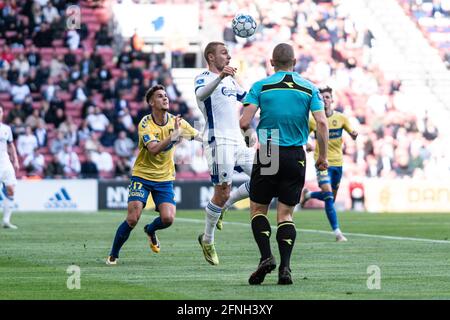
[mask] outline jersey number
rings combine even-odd
[[[142,185],[143,187],[142,183],[138,182],[133,182],[133,184],[132,182],[130,186],[132,190],[133,189],[138,190],[142,189]]]

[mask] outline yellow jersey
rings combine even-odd
[[[174,143],[170,144],[162,151],[156,155],[152,155],[147,148],[147,144],[153,141],[159,142],[169,137],[174,128],[175,116],[168,113],[165,124],[161,126],[155,123],[151,114],[143,117],[138,126],[139,142],[138,144],[139,152],[132,170],[132,175],[148,180],[158,182],[175,180],[175,170],[173,158],[174,152]],[[183,119],[181,119],[180,128],[182,130],[181,137],[191,140],[198,134],[198,131],[192,127]]]
[[[339,112],[334,111],[332,115],[328,119],[329,134],[328,149],[328,162],[329,166],[342,166],[343,162],[342,142],[342,133],[343,129],[349,133],[351,133],[353,130],[347,117],[343,114]],[[313,117],[311,115],[309,118],[309,128],[310,132],[314,131],[316,135],[316,123]],[[319,146],[317,143],[314,154],[314,159],[317,160],[319,153]]]

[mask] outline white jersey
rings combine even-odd
[[[10,158],[8,153],[8,149],[7,147],[8,143],[12,143],[13,141],[13,137],[11,129],[8,125],[1,123],[0,124],[0,165],[4,165],[5,163],[9,163],[10,165]]]
[[[197,97],[197,103],[205,119],[205,126],[203,134],[204,145],[208,145],[213,143],[231,145],[242,145],[244,141],[239,124],[239,111],[237,107],[237,101],[242,101],[246,95],[246,91],[230,76],[226,76],[219,84],[210,96],[201,102]],[[219,75],[209,71],[206,71],[195,78],[195,92],[217,78]]]
[[[16,185],[17,181],[15,175],[14,169],[9,157],[8,152],[8,144],[13,142],[13,137],[11,129],[9,126],[2,123],[0,123],[0,187],[3,183],[7,186]]]

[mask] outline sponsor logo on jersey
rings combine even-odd
[[[226,87],[222,87],[221,91],[224,96],[229,96],[227,97],[233,96],[237,97],[237,93],[235,89],[228,88]]]

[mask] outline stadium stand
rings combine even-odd
[[[98,1],[56,0],[50,1],[7,0],[0,3],[0,102],[6,109],[6,122],[12,126],[16,141],[25,134],[27,125],[31,125],[36,135],[39,147],[36,156],[42,155],[46,164],[36,161],[38,168],[30,168],[31,158],[24,164],[26,154],[21,156],[21,170],[17,177],[45,178],[62,175],[67,178],[78,177],[81,171],[78,164],[71,169],[63,162],[70,158],[81,164],[89,162],[81,177],[96,176],[95,170],[89,171],[93,164],[97,166],[98,177],[123,179],[128,176],[134,155],[122,154],[124,146],[116,147],[114,141],[119,135],[136,143],[136,125],[147,111],[142,99],[146,89],[156,83],[164,83],[170,96],[172,112],[179,113],[192,124],[199,120],[189,92],[181,89],[181,84],[159,53],[142,51],[142,39],[136,34],[129,39],[118,39],[114,29],[110,0]],[[443,171],[449,173],[450,154],[444,151],[441,131],[426,113],[400,109],[403,83],[397,78],[388,77],[373,60],[372,53],[376,37],[370,29],[354,21],[341,1],[239,1],[229,0],[202,2],[201,25],[213,21],[220,29],[219,40],[223,39],[231,50],[234,62],[239,68],[240,80],[245,88],[272,71],[268,59],[272,45],[282,41],[292,41],[298,56],[297,71],[318,85],[330,85],[335,91],[336,109],[350,116],[361,135],[356,142],[345,139],[345,173],[355,176],[385,177],[434,176]],[[399,0],[406,10],[429,35],[429,39],[441,50],[443,59],[449,59],[449,20],[448,1],[425,1]],[[207,169],[200,144],[185,145],[181,144],[176,151],[176,165],[179,179],[208,179]],[[259,18],[260,23],[255,38],[250,40],[236,39],[228,25],[238,8]],[[81,14],[80,29],[65,30],[69,5],[79,5]],[[106,159],[105,153],[111,155],[112,165],[103,166],[102,159]],[[183,59],[174,61],[177,67],[183,67]],[[57,161],[63,164],[63,170],[58,169]],[[197,1],[180,1],[180,3],[197,3]],[[163,1],[146,1],[150,3],[163,3]]]

